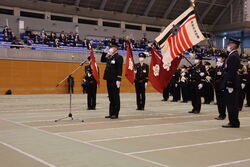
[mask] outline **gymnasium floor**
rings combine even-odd
[[[78,120],[66,120],[58,122],[54,122],[55,119],[63,117],[67,115],[69,110],[69,95],[22,95],[0,96],[0,167],[41,167],[45,166],[54,167],[157,167],[203,167],[207,166],[212,167],[228,166],[233,167],[250,167],[250,108],[245,108],[240,114],[240,118],[242,127],[239,129],[224,129],[220,127],[228,121],[217,121],[213,119],[217,114],[217,110],[216,105],[202,105],[202,114],[198,115],[187,114],[187,111],[191,109],[191,104],[164,102],[161,101],[161,95],[156,93],[147,94],[146,111],[136,111],[135,98],[135,94],[121,94],[121,105],[120,120],[103,119],[108,112],[108,99],[106,94],[98,94],[97,100],[98,102],[96,111],[86,111],[86,95],[73,95],[73,106],[72,111],[74,115],[86,121],[83,123]]]

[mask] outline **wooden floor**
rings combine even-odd
[[[227,120],[221,121],[213,120],[217,115],[217,109],[216,105],[202,105],[202,110],[200,115],[187,114],[187,111],[191,110],[191,103],[162,102],[160,93],[147,93],[146,111],[137,111],[135,103],[135,94],[121,94],[121,108],[120,117],[117,121],[103,118],[108,112],[108,99],[106,94],[98,94],[97,99],[97,111],[86,111],[86,95],[73,95],[72,108],[72,112],[76,120],[66,120],[55,122],[54,120],[67,116],[69,111],[69,95],[24,95],[0,96],[0,166],[7,167],[41,167],[45,166],[54,167],[157,167],[218,167],[222,166],[233,167],[250,167],[250,109],[246,108],[240,113],[241,129],[222,129],[221,125],[226,124]]]

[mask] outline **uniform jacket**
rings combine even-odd
[[[225,89],[226,87],[235,88],[239,88],[240,83],[239,81],[238,70],[240,67],[240,59],[237,51],[232,51],[227,58],[225,62],[225,69],[222,80],[221,85],[221,89]]]
[[[123,64],[123,57],[117,54],[116,54],[112,56],[107,58],[105,71],[104,72],[104,80],[113,81],[121,81],[122,76]]]
[[[138,64],[135,64],[134,68],[135,72],[135,82],[141,83],[146,82],[148,82],[149,69],[149,65],[148,65],[144,63],[143,64],[142,66],[140,63],[136,63]]]

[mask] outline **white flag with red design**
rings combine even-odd
[[[160,46],[163,57],[162,62],[163,60],[163,68],[170,71],[171,63],[176,57],[200,42],[205,39],[205,38],[200,30],[196,20],[195,11],[193,7],[190,7],[169,25],[166,28],[155,40],[159,45]]]

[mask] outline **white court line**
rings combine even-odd
[[[196,123],[207,122],[211,121],[218,122],[217,120],[210,119],[212,120],[208,120],[194,121],[183,122],[177,123],[171,123],[155,124],[144,125],[134,126],[124,127],[112,128],[98,129],[84,130],[80,131],[76,131],[60,132],[54,134],[63,134],[80,133],[90,132],[101,131],[111,130],[124,129],[130,129],[141,128],[149,126],[155,126],[170,125],[174,125],[189,124]],[[245,117],[240,119],[243,120],[246,118],[249,119],[250,117]],[[38,127],[33,127],[36,128]]]
[[[218,144],[233,142],[242,141],[250,140],[250,137],[246,138],[240,138],[228,140],[224,140],[212,142],[201,143],[189,145],[185,145],[181,146],[170,147],[158,149],[154,149],[142,151],[134,152],[127,153],[128,155],[139,154],[153,152],[162,151],[175,149],[186,148],[201,146],[209,145]]]
[[[52,110],[50,111],[57,110],[63,110],[68,109],[68,107],[66,104],[65,108],[45,108],[29,109],[30,108],[34,106],[30,106],[30,107],[26,109],[20,108],[18,110],[18,108],[14,110],[12,108],[12,111],[6,110],[0,111],[0,113],[21,113],[23,111],[29,111],[27,112],[34,111],[48,111]],[[82,106],[81,103],[80,105],[76,105],[71,108],[74,109],[84,109],[82,108],[86,107],[87,104]],[[169,103],[168,106],[171,104],[174,106],[175,105],[177,104],[175,104]],[[123,108],[128,108],[125,106],[123,106]],[[97,107],[97,109],[102,109],[98,107]],[[60,106],[62,105],[58,105],[56,106]],[[147,107],[150,108],[150,106]],[[53,107],[55,106],[50,106]]]
[[[93,140],[85,141],[87,142],[91,142],[89,143],[96,142],[102,142],[106,141],[119,140],[129,139],[140,138],[146,137],[159,136],[168,135],[175,134],[186,133],[195,132],[208,131],[212,130],[223,129],[220,127],[216,127],[218,128],[207,128],[201,129],[189,130],[177,131],[169,132],[161,133],[157,133],[145,135],[131,136],[125,137],[109,138],[105,139]],[[244,127],[249,127],[250,125],[243,125],[245,126],[241,126]]]
[[[201,115],[185,116],[179,116],[171,117],[167,116],[165,117],[149,118],[132,119],[122,120],[117,120],[119,121],[114,120],[108,121],[109,120],[105,121],[95,122],[84,123],[85,125],[88,124],[86,125],[92,124],[90,125],[94,124],[111,123],[129,122],[132,121],[140,121],[157,120],[168,119],[168,118],[172,119],[179,118],[197,118],[199,117],[214,116],[219,114],[208,114],[206,115]],[[36,126],[36,128],[44,128],[59,127],[70,126],[79,125],[77,124],[63,124],[59,125],[55,125],[41,126]]]
[[[55,136],[69,140],[80,143],[84,144],[100,149],[111,152],[115,153],[135,159],[149,163],[162,167],[169,167],[169,166],[153,161],[149,160],[139,157],[138,157],[134,155],[128,155],[125,153],[108,148],[100,146],[90,143],[81,141],[82,140],[75,139],[68,137],[57,134],[51,133],[44,130],[39,129],[32,127],[19,123],[13,121],[0,118],[1,119],[8,122],[21,126],[28,128],[30,128],[34,130],[36,130],[49,135]],[[54,167],[56,166],[52,166],[50,167]]]
[[[220,129],[222,128],[208,128],[206,129],[201,129],[193,130],[177,131],[171,132],[161,133],[157,133],[145,135],[132,136],[124,137],[111,138],[105,139],[96,140],[92,140],[86,141],[91,143],[94,142],[102,142],[106,141],[119,140],[129,139],[140,138],[146,137],[159,136],[168,135],[175,134],[186,133],[195,132],[206,131]]]
[[[18,112],[22,113],[24,111],[30,112],[31,111],[50,111],[57,110],[59,109],[55,109],[47,108],[49,109],[43,108],[39,109],[30,109],[24,110],[26,109],[18,110],[18,109],[14,111],[10,111],[6,110],[4,111],[0,111],[0,113],[20,113]]]
[[[56,166],[45,161],[37,157],[23,151],[13,146],[6,143],[0,141],[0,145],[1,144],[9,148],[11,148],[11,149],[16,151],[28,157],[41,163],[49,167],[56,167]]]
[[[150,114],[144,113],[144,115],[135,113],[133,113],[129,114],[125,115],[127,114],[121,114],[120,117],[135,116],[153,116],[151,115],[156,116],[163,116],[161,115],[169,116],[174,114],[164,113],[152,113]],[[17,122],[19,121],[16,122],[21,123],[25,123],[23,124],[27,123],[42,122],[47,122],[54,121],[54,119],[46,120],[45,118],[44,120],[40,120],[26,121]],[[101,116],[84,117],[84,115],[81,116],[85,118],[83,119],[87,119],[91,118],[89,119],[96,118],[102,118],[104,119],[103,113]],[[88,114],[86,113],[78,113],[75,115],[84,114]],[[131,115],[132,114],[134,115]]]
[[[82,114],[88,114],[86,113],[80,113],[80,112],[73,115],[77,115],[81,114],[81,117],[83,117],[85,119],[100,118],[104,119],[103,113],[101,116],[94,116],[86,117],[83,115]],[[22,121],[18,123],[25,123],[23,124],[27,123],[42,122],[47,122],[54,121],[54,119],[52,120],[53,119],[48,120],[44,119],[45,120],[40,120],[26,121]],[[145,116],[145,115],[133,113],[135,115],[128,114],[130,115],[120,115],[120,117],[135,116]],[[169,116],[173,114],[169,114],[161,113],[163,114],[158,114],[154,113],[156,114],[146,114],[146,116],[151,116],[153,115],[158,116],[165,115],[169,115]]]
[[[210,167],[216,167],[227,166],[237,164],[246,162],[250,161],[250,159],[245,159],[243,160],[234,161],[226,163],[224,163],[215,165],[207,166]]]
[[[80,140],[65,136],[59,135],[57,133],[57,136],[70,140],[80,143],[84,144],[100,149],[116,153],[126,156],[136,159],[149,163],[159,166],[164,167],[170,167],[168,166],[154,161],[148,160],[140,157],[134,156],[136,155],[131,155],[115,150],[108,148],[102,146],[96,145],[92,143],[85,142]]]
[[[30,128],[47,134],[56,136],[60,137],[73,141],[89,145],[94,147],[97,148],[104,150],[109,151],[123,155],[136,159],[153,164],[163,167],[167,167],[169,166],[156,162],[152,161],[139,157],[138,157],[132,154],[138,154],[139,152],[129,153],[125,153],[108,148],[96,145],[92,143],[86,142],[80,140],[65,136],[58,134],[48,132],[44,130],[38,129],[34,127],[32,127],[22,124],[14,122],[9,120],[4,120],[6,121],[8,121],[14,124],[20,125],[21,126]],[[250,137],[248,138],[242,138],[230,140],[217,141],[215,142],[202,143],[190,145],[180,146],[165,148],[164,149],[164,150],[169,149],[175,149],[191,147],[207,145],[217,144],[222,143],[232,142],[244,140],[249,140],[250,138]],[[158,151],[163,149],[157,149],[153,150],[143,151],[143,152],[154,151]],[[142,151],[140,152],[141,154],[142,152]],[[5,119],[1,119],[3,120]]]

